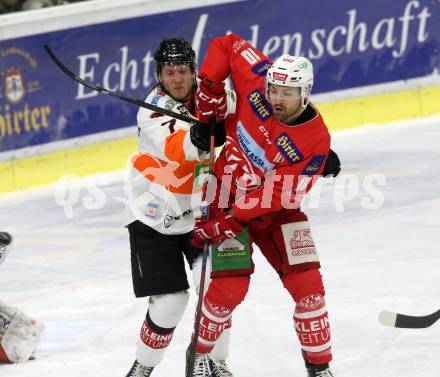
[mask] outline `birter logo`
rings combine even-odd
[[[42,75],[38,62],[29,52],[20,48],[11,46],[7,47],[2,46],[0,49],[0,140],[4,151],[16,148],[26,147],[35,143],[40,144],[48,135],[51,124],[52,116],[52,112],[51,105],[47,102],[50,96],[45,96],[37,93],[43,89],[39,79]],[[47,134],[41,138],[34,135],[45,133]]]
[[[248,100],[253,110],[258,117],[263,121],[267,120],[271,115],[272,114],[272,110],[270,106],[265,100],[261,94],[258,89],[250,93],[248,97]]]
[[[293,142],[286,133],[282,133],[275,141],[277,146],[283,155],[289,162],[293,163],[297,163],[303,160],[304,158],[302,154]]]
[[[3,79],[4,95],[9,102],[14,104],[22,101],[25,95],[25,85],[24,80],[23,69],[19,68],[13,68],[15,67],[9,69],[2,73]]]

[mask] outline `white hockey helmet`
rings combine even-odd
[[[300,88],[300,92],[302,103],[302,110],[304,110],[308,104],[314,77],[313,74],[313,66],[310,60],[304,57],[293,56],[285,54],[278,58],[268,70],[266,80],[266,90],[268,90],[270,84],[282,86],[295,87]]]

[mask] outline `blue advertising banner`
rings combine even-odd
[[[103,96],[77,84],[62,73],[47,56],[43,47],[46,42],[66,65],[82,77],[110,89],[120,91],[136,98],[144,98],[148,90],[154,83],[154,51],[163,37],[182,36],[192,42],[200,60],[204,56],[211,38],[233,32],[242,36],[272,59],[284,53],[308,56],[315,65],[315,78],[314,94],[430,75],[440,70],[440,1],[424,0],[405,0],[389,2],[384,6],[383,0],[371,0],[367,2],[312,0],[304,2],[290,0],[260,1],[239,2],[165,13],[81,27],[8,40],[0,41],[0,152],[117,129],[136,124],[137,107],[108,96]]]

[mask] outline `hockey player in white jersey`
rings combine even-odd
[[[31,318],[15,307],[13,307],[0,300],[0,363],[17,363],[26,361],[31,358],[35,351],[40,340],[44,327],[42,324]],[[0,232],[0,265],[4,262],[12,241],[10,234],[6,232]]]
[[[207,167],[209,146],[209,131],[206,125],[193,125],[140,107],[137,118],[139,141],[139,151],[131,160],[127,189],[131,217],[127,227],[130,235],[132,274],[135,297],[149,297],[148,311],[141,327],[137,345],[136,360],[126,377],[147,377],[151,375],[155,366],[160,363],[172,339],[174,330],[180,321],[189,300],[188,285],[184,262],[184,256],[190,266],[195,265],[193,271],[198,271],[201,250],[191,245],[192,232],[195,221],[194,211],[200,206],[201,193],[200,174]],[[155,53],[155,67],[158,84],[147,95],[145,102],[190,117],[197,117],[193,100],[196,87],[196,72],[195,53],[189,43],[182,38],[163,39]],[[229,329],[208,357],[213,377],[232,377],[225,363],[229,347]],[[216,146],[221,146],[225,140],[224,126],[218,126],[216,130]],[[235,111],[235,96],[231,91],[228,98],[228,108]],[[198,273],[193,273],[196,288],[200,278]]]

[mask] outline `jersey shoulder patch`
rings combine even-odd
[[[272,64],[267,60],[264,60],[262,61],[251,68],[252,72],[253,72],[258,75],[264,77],[266,77],[267,72],[269,68],[270,68]]]
[[[308,176],[316,174],[318,172],[322,165],[325,160],[326,156],[324,155],[317,155],[312,157],[312,158],[306,166],[301,174],[302,175],[308,175]]]

